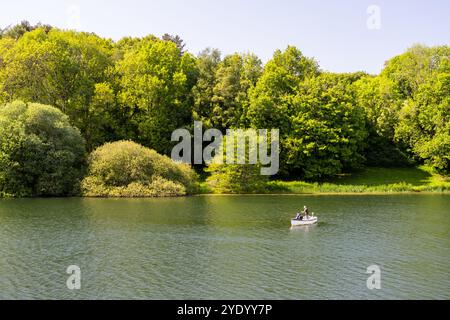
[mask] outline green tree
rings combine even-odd
[[[289,174],[288,162],[286,150],[282,149],[285,145],[286,138],[292,135],[291,129],[292,119],[296,112],[294,105],[294,99],[299,91],[300,85],[307,79],[319,75],[319,69],[317,63],[312,59],[306,57],[295,47],[289,46],[284,52],[277,50],[274,54],[273,58],[264,66],[263,72],[254,88],[249,90],[249,106],[246,112],[246,116],[247,122],[250,127],[264,129],[280,129],[281,148],[281,174]]]
[[[274,128],[280,129],[282,135],[288,134],[290,127],[290,123],[289,119],[292,114],[292,101],[298,91],[299,86],[301,82],[310,77],[316,76],[319,72],[318,64],[312,59],[306,57],[295,47],[290,46],[283,52],[277,50],[272,59],[265,65],[264,70],[255,87],[250,94],[250,105],[247,114],[248,121],[252,127],[269,129]]]
[[[257,152],[257,150],[252,150],[254,146],[251,145],[243,132],[240,134],[235,132],[234,141],[234,160],[235,164],[226,163],[228,158],[227,151],[227,139],[231,138],[228,136],[223,138],[219,151],[211,162],[207,164],[205,171],[210,174],[206,181],[207,185],[214,193],[227,194],[252,193],[261,193],[265,191],[269,177],[261,174],[261,165],[259,161],[255,163],[250,163],[249,158],[250,151]],[[237,144],[239,140],[245,143],[245,164],[238,164],[238,151]]]
[[[4,37],[8,37],[16,40],[23,36],[26,33],[34,30],[38,28],[42,28],[47,32],[49,32],[53,27],[49,25],[44,25],[40,23],[36,24],[37,25],[32,25],[27,21],[22,21],[22,22],[18,24],[13,26],[9,26],[3,29],[0,28],[0,38]]]
[[[363,161],[362,152],[367,133],[365,127],[364,110],[355,103],[355,93],[352,86],[354,79],[351,75],[344,74],[340,75],[324,73],[319,76],[306,79],[300,86],[297,94],[293,100],[293,111],[290,120],[290,132],[282,141],[282,150],[285,154],[286,162],[290,171],[308,179],[318,179],[335,175],[345,170],[360,167]]]
[[[450,72],[439,74],[420,86],[412,99],[408,99],[399,113],[399,123],[396,129],[396,137],[399,141],[404,143],[409,146],[409,150],[416,155],[419,159],[423,160],[442,173],[448,174],[450,170]]]
[[[196,84],[192,89],[194,101],[193,110],[193,118],[198,121],[202,121],[204,126],[208,128],[214,127],[211,117],[213,106],[214,88],[216,81],[216,74],[218,66],[221,61],[221,54],[219,50],[215,49],[207,48],[200,53],[197,58],[198,80]]]
[[[383,76],[365,76],[354,84],[356,92],[356,103],[364,109],[368,134],[364,155],[369,166],[404,166],[410,163],[407,156],[398,147],[395,142],[395,129],[399,120],[399,112],[403,104],[403,100],[393,81]]]
[[[381,74],[383,76],[393,81],[398,91],[404,99],[412,97],[422,83],[426,82],[428,78],[446,68],[446,64],[450,55],[450,47],[446,46],[428,47],[417,45],[409,49],[404,53],[389,60]]]
[[[71,125],[68,118],[60,111],[53,107],[33,103],[27,104],[23,102],[17,101],[0,107],[0,195],[23,197],[38,196],[64,196],[77,194],[80,181],[84,170],[85,160],[85,150],[84,141],[80,134],[79,130]]]
[[[13,43],[9,41],[1,47],[0,52],[1,61],[0,76],[0,98],[3,102],[7,102],[19,99],[29,102],[37,102],[57,107],[69,116],[72,122],[81,130],[87,141],[89,147],[95,144],[90,134],[96,136],[105,129],[88,123],[92,120],[89,108],[96,94],[96,85],[108,81],[109,70],[113,64],[111,57],[112,51],[112,41],[102,39],[92,34],[64,31],[53,29],[47,32],[44,28],[39,28],[26,33]],[[87,131],[87,126],[97,127],[98,132]]]
[[[195,84],[197,75],[195,58],[189,54],[180,55],[177,46],[173,43],[150,36],[142,39],[125,52],[123,58],[116,65],[116,71],[119,76],[120,87],[119,98],[120,103],[128,115],[129,123],[134,129],[137,141],[164,154],[169,154],[172,146],[171,133],[176,129],[192,123],[192,108],[193,104],[191,90]]]
[[[230,128],[236,128],[245,127],[247,122],[245,117],[249,104],[248,92],[255,86],[262,72],[261,62],[255,55],[249,54],[244,55],[234,54],[225,57],[223,61],[219,63],[215,77],[215,84],[213,88],[212,107],[212,112],[209,117],[210,117],[213,127],[223,131]]]
[[[115,92],[110,83],[109,82],[95,84],[94,95],[92,98],[87,111],[89,117],[84,126],[84,136],[89,138],[87,146],[88,150],[92,150],[106,141],[113,141],[122,135],[126,135],[121,131],[122,125],[121,120],[123,116],[120,112],[118,106]]]
[[[415,156],[418,161],[425,161],[440,171],[446,173],[448,172],[448,141],[449,131],[448,126],[449,120],[448,101],[449,93],[448,79],[450,72],[450,47],[446,46],[431,47],[415,46],[405,53],[394,58],[387,62],[386,66],[381,75],[391,80],[395,84],[392,92],[401,94],[401,108],[398,113],[398,122],[395,128],[395,139],[408,151]]]
[[[183,55],[185,52],[185,45],[184,41],[180,36],[176,35],[174,36],[166,33],[162,36],[162,40],[169,41],[175,43],[179,51],[180,55]]]

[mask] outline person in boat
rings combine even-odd
[[[309,214],[309,208],[308,210],[307,206],[304,206],[303,214],[305,215],[308,220]]]
[[[296,219],[297,220],[301,220],[299,221],[303,220],[303,217],[301,212],[297,213],[295,220]]]

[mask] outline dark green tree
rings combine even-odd
[[[200,53],[197,58],[198,80],[192,91],[194,100],[193,111],[193,118],[198,121],[202,121],[204,126],[210,128],[214,126],[211,120],[211,116],[213,108],[214,87],[216,83],[216,74],[218,66],[221,61],[221,54],[219,50],[215,49],[207,48]]]
[[[410,161],[407,156],[396,143],[395,138],[395,129],[398,124],[399,118],[399,112],[403,104],[403,100],[400,93],[396,90],[394,82],[386,77],[380,76],[375,77],[371,76],[365,76],[354,84],[356,92],[356,103],[364,109],[368,134],[364,154],[367,165],[384,167],[409,165]]]
[[[364,110],[355,103],[355,94],[352,86],[353,80],[352,76],[344,74],[340,75],[324,73],[319,76],[306,79],[300,86],[297,94],[294,98],[292,106],[294,110],[290,119],[290,132],[282,141],[282,150],[285,154],[286,164],[290,170],[307,179],[320,179],[332,176],[351,169],[361,167],[364,159],[362,153],[365,139],[367,135],[365,125]]]
[[[185,52],[185,45],[184,41],[180,36],[176,35],[175,36],[165,33],[162,37],[163,40],[168,41],[175,43],[180,53],[180,55],[183,55]]]
[[[4,196],[30,197],[35,196],[65,196],[78,194],[80,181],[83,175],[85,166],[85,150],[84,141],[78,129],[71,125],[67,116],[54,107],[17,101],[0,107],[0,194]]]
[[[16,40],[23,36],[26,33],[34,30],[38,28],[42,28],[47,32],[49,32],[53,27],[49,25],[44,25],[40,23],[36,24],[37,25],[32,25],[27,21],[25,20],[18,24],[13,26],[9,26],[3,29],[0,28],[0,38],[4,37],[8,37],[12,38]]]

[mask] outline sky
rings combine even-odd
[[[403,52],[414,44],[435,45],[450,45],[450,0],[314,0],[191,0],[187,1],[177,0],[43,0],[35,1],[15,0],[2,3],[0,13],[0,28],[26,20],[34,24],[40,22],[65,29],[93,32],[101,36],[117,40],[125,36],[142,36],[150,34],[160,36],[166,33],[179,35],[186,43],[187,50],[195,55],[207,47],[218,48],[224,54],[252,52],[258,55],[264,63],[268,61],[276,49],[284,49],[289,45],[295,45],[307,56],[316,58],[323,70],[335,72],[365,71],[374,74],[379,73],[387,60]]]

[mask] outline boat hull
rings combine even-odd
[[[318,218],[316,217],[310,217],[309,219],[305,219],[301,220],[293,219],[291,221],[291,226],[303,226],[316,224],[318,222]]]

